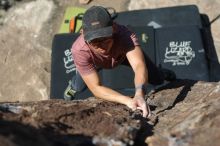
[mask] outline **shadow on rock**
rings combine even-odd
[[[52,132],[44,129],[38,129],[28,125],[13,121],[9,121],[1,120],[0,123],[0,139],[1,143],[0,145],[9,146],[13,146],[11,145],[18,146],[40,146],[38,145],[47,146],[62,146],[66,145],[83,146],[94,146],[92,143],[92,138],[90,137],[85,136],[81,135],[65,135],[54,133],[50,133]]]
[[[178,96],[177,96],[172,104],[173,105],[171,105],[164,109],[158,112],[159,113],[164,112],[164,111],[172,109],[174,107],[175,107],[176,104],[184,100],[187,95],[190,90],[191,92],[191,87],[193,87],[195,83],[199,82],[198,81],[188,80],[176,80],[176,81],[168,83],[168,84],[157,89],[155,92],[158,92],[163,90],[172,89],[178,88],[182,87],[182,89],[179,93]]]
[[[146,119],[142,119],[141,122],[141,127],[137,134],[138,135],[135,140],[134,146],[147,146],[146,141],[145,143],[146,138],[153,135],[154,134],[153,131],[153,125],[150,125],[147,121]]]

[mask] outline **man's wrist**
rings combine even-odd
[[[132,106],[132,100],[134,99],[130,98],[126,100],[123,104],[129,107],[130,108],[132,108],[133,104]]]
[[[141,94],[145,95],[146,93],[146,86],[143,84],[135,86],[136,95],[137,94]]]

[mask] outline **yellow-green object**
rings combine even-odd
[[[61,26],[59,30],[59,33],[70,33],[70,27],[69,29],[71,19],[73,19],[78,15],[83,13],[87,10],[85,8],[75,7],[68,7],[65,12],[63,20],[61,24]],[[80,29],[82,24],[82,20],[78,19],[77,18],[75,23],[76,27],[75,32],[78,32]]]

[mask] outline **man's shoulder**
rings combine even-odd
[[[75,63],[80,62],[85,62],[90,60],[91,58],[90,50],[89,49],[87,45],[84,40],[83,36],[81,35],[80,35],[73,44],[71,50],[73,58]]]
[[[124,25],[117,24],[116,27],[117,25],[116,30],[116,34],[115,35],[117,39],[120,39],[125,40],[130,39],[130,38],[134,33],[130,28]]]
[[[126,51],[130,50],[130,49],[134,48],[134,47],[139,45],[138,40],[134,32],[129,28],[123,25],[121,25],[117,24],[117,33],[115,35],[115,40],[120,40],[115,42],[117,42],[117,46],[121,47]]]
[[[72,46],[71,50],[73,51],[71,52],[75,52],[88,51],[89,48],[88,47],[85,42],[82,33],[75,41]]]
[[[117,33],[121,33],[121,31],[125,31],[127,27],[124,25],[120,25],[122,24],[115,23],[116,25],[116,31]]]

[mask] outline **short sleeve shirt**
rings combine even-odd
[[[115,67],[124,61],[126,57],[126,53],[132,50],[137,46],[139,45],[138,40],[135,34],[132,32],[126,27],[122,25],[116,24],[116,30],[114,34],[113,35],[113,43],[112,47],[108,53],[109,54],[102,55],[92,51],[87,44],[84,39],[83,34],[81,34],[73,44],[71,50],[73,57],[74,62],[76,66],[77,71],[82,75],[84,75],[89,74],[93,72],[98,68],[105,68],[109,69]]]

